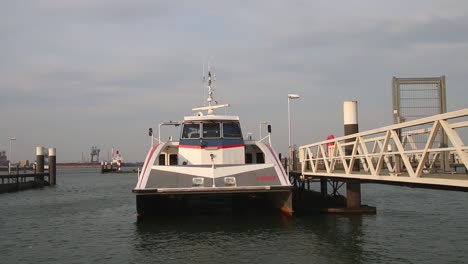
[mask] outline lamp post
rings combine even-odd
[[[288,94],[288,156],[287,173],[289,177],[289,170],[291,159],[291,126],[290,109],[290,100],[293,99],[297,99],[301,97],[297,94]]]
[[[269,123],[265,121],[261,121],[260,124],[260,126],[259,129],[260,127],[259,132],[259,140],[263,139],[262,138],[262,125],[266,125]]]
[[[11,137],[10,139],[9,137],[9,174],[11,174],[11,168],[12,156],[11,152],[12,154],[12,141],[15,141],[16,139],[15,137]]]

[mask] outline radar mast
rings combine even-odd
[[[207,110],[207,115],[214,115],[214,110],[216,109],[229,107],[231,105],[227,104],[224,104],[220,105],[214,104],[212,103],[217,103],[214,99],[213,94],[214,88],[213,90],[214,78],[212,78],[212,75],[210,70],[208,70],[207,86],[208,90],[208,95],[207,100],[208,106],[203,107],[193,108],[192,111],[203,111]],[[203,113],[199,112],[198,115],[203,115]]]

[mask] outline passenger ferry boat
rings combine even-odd
[[[225,208],[240,210],[253,207],[257,209],[276,209],[288,215],[292,215],[292,186],[287,175],[271,145],[271,130],[269,126],[267,136],[257,141],[249,139],[244,139],[241,129],[239,116],[215,115],[215,110],[222,108],[229,107],[229,104],[218,105],[214,103],[211,72],[208,72],[208,91],[207,106],[191,109],[196,113],[192,116],[185,116],[183,122],[166,122],[159,124],[181,126],[180,138],[178,142],[172,141],[164,142],[158,139],[155,145],[151,127],[149,133],[152,138],[152,146],[147,155],[136,185],[133,191],[136,195],[137,213],[138,217],[150,215],[162,215],[170,213],[180,213],[192,210],[201,211]]]

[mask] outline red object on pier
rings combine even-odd
[[[327,149],[326,149],[327,151],[327,153],[330,147],[335,145],[335,142],[328,142],[327,145]],[[327,136],[327,140],[330,140],[335,138],[333,134],[331,134]]]

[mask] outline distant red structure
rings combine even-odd
[[[332,146],[333,148],[335,144],[335,142],[328,142],[327,145],[327,154]],[[331,134],[327,136],[327,140],[330,140],[335,138],[333,134]]]

